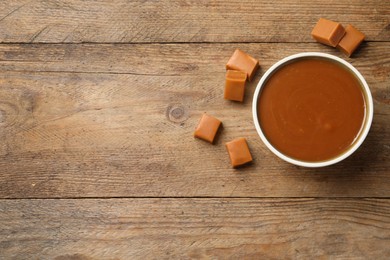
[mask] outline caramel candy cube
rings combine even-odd
[[[361,32],[359,31],[351,25],[347,25],[345,29],[346,32],[344,36],[340,41],[337,47],[339,49],[349,57],[352,55],[352,54],[364,39],[365,35]]]
[[[194,133],[194,136],[200,139],[204,140],[208,142],[213,143],[217,132],[221,124],[221,121],[212,116],[205,114],[204,113]]]
[[[324,44],[334,47],[336,47],[345,33],[345,30],[341,24],[333,21],[322,18],[320,18],[316,25],[313,29],[311,33],[312,37],[317,41]]]
[[[245,86],[247,75],[245,72],[240,71],[228,70],[226,74],[225,89],[224,94],[224,98],[229,100],[238,101],[242,102],[244,98],[245,88]]]
[[[230,142],[226,143],[226,147],[230,157],[231,163],[233,167],[237,167],[250,162],[252,161],[252,157],[248,146],[245,138],[237,138]]]
[[[247,76],[247,78],[249,81],[254,77],[255,73],[259,66],[259,61],[242,51],[238,49],[237,48],[229,60],[226,65],[226,69],[229,70],[236,70],[246,72]]]

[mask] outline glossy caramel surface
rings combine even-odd
[[[258,105],[258,114],[260,125],[266,137],[273,146],[282,153],[292,158],[305,161],[313,162],[331,159],[344,152],[352,145],[361,130],[365,116],[365,101],[361,86],[357,78],[346,68],[331,61],[319,58],[302,58],[285,65],[271,75],[265,84],[260,95]]]

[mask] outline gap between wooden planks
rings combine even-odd
[[[313,1],[302,2],[282,1],[278,8],[266,1],[232,1],[226,5],[225,1],[200,2],[176,1],[37,1],[8,0],[0,2],[0,41],[28,43],[95,42],[97,45],[13,45],[0,45],[0,85],[0,138],[5,141],[0,146],[0,198],[71,197],[84,199],[36,200],[0,200],[0,255],[12,258],[92,259],[133,258],[156,256],[162,258],[217,257],[281,258],[344,257],[389,258],[389,201],[385,199],[360,199],[364,196],[389,197],[389,109],[389,19],[389,4],[385,1],[357,1],[353,3]],[[368,43],[359,51],[357,59],[348,59],[366,76],[373,91],[376,108],[373,130],[361,151],[343,164],[326,169],[315,170],[301,169],[278,162],[262,145],[253,131],[247,103],[240,107],[220,101],[220,84],[224,73],[221,66],[236,46],[253,53],[260,53],[264,69],[285,55],[308,50],[317,50],[337,54],[332,50],[313,44],[279,44],[274,42],[312,42],[308,33],[320,16],[356,25],[367,34]],[[205,109],[231,118],[231,110],[235,111],[234,121],[228,122],[220,141],[244,134],[253,139],[253,148],[258,158],[254,168],[246,168],[241,175],[229,168],[227,158],[216,158],[216,153],[224,154],[225,150],[196,143],[196,149],[186,145],[197,118]],[[325,196],[359,197],[359,199],[292,199],[185,198],[180,196]],[[105,45],[100,42],[209,42],[214,44],[148,45]],[[112,199],[108,196],[178,196],[164,199],[142,198]],[[238,40],[244,42],[273,42],[273,44],[216,44]],[[178,164],[169,159],[179,157],[186,161]],[[183,111],[178,118],[172,116],[172,111]],[[206,165],[190,164],[191,160],[201,161]],[[252,97],[253,83],[246,96]],[[141,109],[151,102],[153,109]],[[102,196],[102,199],[88,199],[84,197]],[[157,136],[153,132],[156,127],[160,130]]]

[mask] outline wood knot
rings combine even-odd
[[[25,129],[29,124],[33,124],[34,122],[32,115],[34,111],[36,104],[37,97],[37,93],[27,88],[21,87],[14,87],[6,85],[0,88],[0,127],[11,127],[19,130],[22,125]]]
[[[19,112],[19,111],[16,105],[12,103],[5,101],[0,101],[0,125],[6,126],[10,126],[14,125],[17,120],[17,119]]]
[[[182,105],[180,104],[173,104],[175,105],[170,105],[167,107],[166,114],[167,119],[172,122],[177,123],[181,123],[187,120],[189,116],[188,113],[187,109]]]

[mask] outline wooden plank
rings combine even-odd
[[[213,259],[326,259],[330,258],[355,259],[388,259],[390,255],[390,201],[386,199],[214,199],[146,199],[93,199],[71,200],[67,199],[55,200],[0,200],[0,255],[6,259],[175,259],[202,258]]]
[[[310,34],[312,28],[320,17],[326,18],[338,21],[345,25],[352,24],[366,34],[369,41],[390,41],[389,17],[390,11],[390,1],[368,0],[342,1],[337,0],[325,1],[320,0],[286,1],[271,2],[264,0],[251,0],[243,2],[238,0],[228,1],[206,1],[169,0],[151,1],[103,0],[99,1],[87,0],[56,1],[50,0],[30,1],[24,0],[2,0],[0,4],[0,43],[19,42],[27,43],[34,42],[48,43],[91,42],[133,42],[290,42],[312,42]]]
[[[327,168],[306,169],[289,165],[276,158],[265,146],[257,135],[252,122],[251,101],[255,87],[262,73],[278,60],[287,55],[304,51],[323,51],[343,56],[335,50],[319,44],[221,44],[91,45],[0,45],[0,52],[0,170],[0,197],[5,198],[168,196],[297,197],[341,197],[390,197],[390,170],[390,103],[389,99],[390,59],[389,43],[368,43],[350,60],[365,76],[373,93],[375,104],[375,116],[371,131],[364,144],[354,155],[343,162]],[[222,99],[226,60],[236,46],[261,59],[262,70],[248,86],[244,105]],[[224,128],[214,146],[193,138],[192,133],[203,111],[208,112],[223,120]],[[254,159],[253,165],[237,170],[231,168],[224,143],[240,136],[247,137]]]

